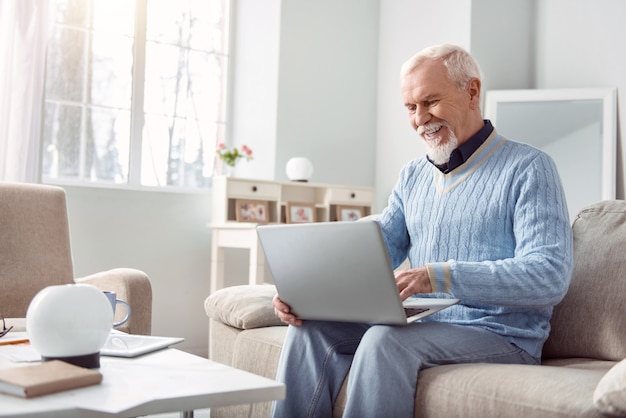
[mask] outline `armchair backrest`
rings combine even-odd
[[[38,291],[47,286],[73,283],[73,272],[65,192],[61,187],[30,184],[0,183],[0,313],[6,317],[25,317],[29,303]]]
[[[573,224],[574,250],[574,270],[569,290],[563,301],[556,307],[551,321],[552,331],[544,347],[543,356],[547,358],[590,358],[617,361],[626,357],[626,200],[612,200],[597,203],[584,208],[578,215]]]

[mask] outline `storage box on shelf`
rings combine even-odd
[[[237,201],[241,200],[266,202],[267,206],[266,220],[270,223],[285,223],[287,219],[287,206],[293,203],[310,205],[315,209],[315,221],[336,221],[340,219],[338,208],[345,207],[353,207],[363,216],[371,214],[374,196],[373,188],[358,186],[319,184],[303,182],[282,182],[266,180],[258,180],[218,176],[213,178],[212,221],[210,226],[212,230],[211,286],[211,293],[224,286],[224,248],[243,248],[249,250],[249,284],[260,284],[264,282],[265,260],[256,233],[257,222],[237,222]]]

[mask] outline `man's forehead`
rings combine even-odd
[[[427,101],[439,98],[447,92],[453,85],[446,77],[436,78],[426,78],[416,77],[412,79],[406,78],[402,84],[402,93],[405,100],[410,100],[416,102],[423,101]]]

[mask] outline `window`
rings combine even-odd
[[[226,88],[227,83],[229,0],[54,0],[54,22],[48,46],[42,144],[42,176],[47,182],[53,180],[142,186],[206,187],[213,172],[216,143],[224,141]]]

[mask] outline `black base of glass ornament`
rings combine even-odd
[[[96,352],[96,353],[84,355],[77,356],[63,357],[50,357],[42,356],[42,361],[59,360],[81,367],[91,369],[100,367],[100,352]]]

